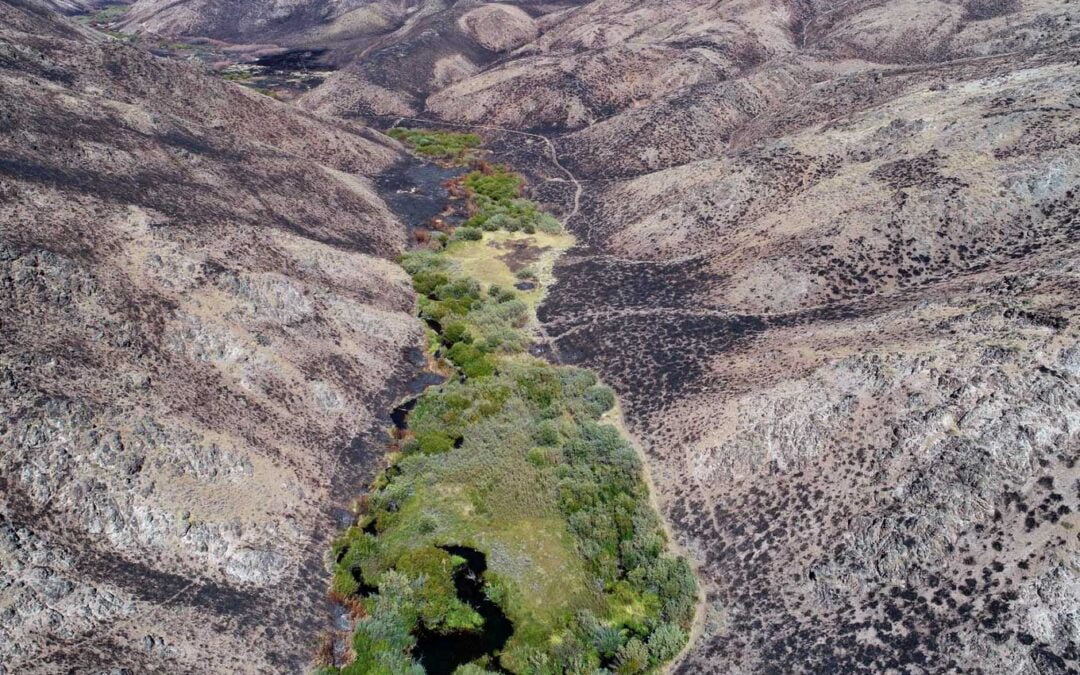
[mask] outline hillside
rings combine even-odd
[[[1048,2],[799,4],[600,1],[556,19],[511,57],[448,85],[429,87],[424,105],[388,112],[551,134],[562,162],[585,186],[582,212],[568,223],[580,242],[556,267],[558,281],[540,313],[557,354],[568,363],[595,367],[622,397],[630,427],[646,449],[662,503],[681,541],[695,553],[710,599],[702,635],[684,663],[685,672],[837,671],[902,669],[1065,672],[1077,666],[1076,417],[1080,392],[1076,304],[1078,152],[1077,15],[1070,5]],[[343,111],[340,74],[302,100],[313,107],[378,120],[364,101]],[[569,194],[554,183],[547,197],[569,210]],[[519,140],[503,139],[509,156],[527,158]]]
[[[130,35],[215,39],[238,49],[322,49],[336,70],[288,107],[88,34],[18,3],[2,5],[3,99],[20,102],[2,124],[3,219],[21,224],[3,234],[13,330],[3,337],[11,420],[36,410],[42,425],[4,426],[6,499],[23,597],[13,644],[45,644],[46,606],[63,608],[55,638],[76,642],[88,630],[102,655],[115,635],[144,640],[129,627],[153,602],[106,564],[80,562],[72,532],[109,532],[122,554],[188,579],[208,561],[222,570],[172,601],[167,617],[188,634],[174,650],[149,651],[146,664],[191,664],[201,640],[222,666],[254,658],[270,670],[291,668],[299,655],[267,656],[306,631],[303,617],[268,635],[247,618],[270,609],[252,599],[312,597],[299,614],[314,613],[317,573],[272,573],[310,542],[326,542],[327,461],[353,429],[370,429],[419,340],[406,276],[384,262],[406,246],[406,233],[364,181],[395,163],[400,149],[359,127],[447,125],[481,132],[494,157],[527,175],[533,199],[561,217],[577,242],[554,266],[555,279],[538,310],[542,353],[563,364],[593,369],[614,389],[677,544],[691,553],[707,602],[678,672],[1073,672],[1080,669],[1080,308],[1080,4],[1058,0],[724,0],[585,0],[542,2],[235,2],[138,0],[115,25]],[[253,491],[220,490],[211,516],[172,515],[175,489],[205,490],[232,471]],[[67,438],[92,428],[102,467],[71,459]],[[297,492],[255,512],[250,501],[285,473]],[[215,459],[192,460],[185,483],[148,475],[193,451]],[[204,552],[161,532],[207,523]],[[129,475],[118,458],[142,447],[167,448]],[[112,596],[98,595],[71,571],[96,568]],[[129,412],[138,407],[156,419],[151,443]],[[228,622],[207,638],[190,616]],[[59,394],[73,391],[92,405],[84,413]],[[31,457],[15,439],[34,438],[45,449]],[[42,594],[69,587],[66,604]]]
[[[401,158],[391,141],[354,126],[326,121],[69,24],[30,2],[0,2],[0,278],[0,391],[0,673],[85,671],[122,666],[138,672],[300,671],[326,623],[324,553],[339,524],[331,509],[346,504],[375,468],[365,436],[375,433],[412,372],[420,338],[407,276],[390,261],[404,246],[404,229],[378,197],[368,178]]]

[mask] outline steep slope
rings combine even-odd
[[[501,155],[533,173],[537,196],[562,209],[580,243],[556,268],[558,281],[539,313],[556,356],[596,369],[619,392],[630,429],[647,451],[659,501],[681,543],[694,553],[709,601],[703,627],[681,667],[684,672],[931,671],[1053,673],[1080,670],[1077,455],[1080,448],[1080,331],[1077,327],[1080,18],[1076,4],[1053,0],[817,1],[595,0],[591,2],[517,3],[533,22],[493,3],[426,3],[356,40],[334,45],[342,69],[299,101],[305,109],[382,123],[399,115],[510,129],[513,133],[486,132]],[[560,164],[583,186],[579,213],[573,183],[550,163],[542,137],[520,131],[545,133]],[[281,34],[282,45],[323,44],[306,29]]]
[[[136,0],[123,20],[128,30],[182,36],[208,37],[235,42],[267,42],[277,40],[293,42],[318,36],[331,39],[362,38],[380,34],[401,24],[408,15],[424,3],[414,0],[381,0],[374,2],[366,0],[251,0],[244,2],[217,3],[206,0],[187,0],[163,2],[159,0]]]
[[[696,554],[711,602],[702,635],[682,666],[686,672],[838,671],[906,669],[999,672],[1069,672],[1078,668],[1078,440],[1077,191],[1080,182],[1077,9],[1054,2],[879,3],[635,2],[600,0],[544,22],[538,39],[472,76],[433,91],[416,116],[553,133],[559,159],[585,186],[582,211],[569,224],[582,243],[557,266],[558,282],[540,313],[556,352],[566,361],[598,368],[623,397],[630,426],[650,454],[660,498],[679,536]],[[553,174],[547,197],[571,210],[566,184]],[[502,139],[507,156],[526,157],[520,135]]]
[[[1034,663],[1045,673],[1076,668],[1077,474],[1080,332],[1077,328],[1078,221],[1075,196],[1080,179],[1077,74],[1071,57],[952,66],[890,83],[901,90],[853,113],[835,109],[864,78],[817,86],[743,130],[745,147],[662,172],[592,185],[576,230],[585,243],[557,272],[560,280],[542,314],[559,353],[570,362],[595,365],[626,399],[629,418],[652,454],[668,513],[702,563],[701,576],[712,585],[712,615],[702,642],[686,663],[688,671],[839,670],[907,668],[1012,672]]]
[[[121,667],[140,672],[296,671],[303,669],[326,618],[323,555],[337,527],[332,506],[346,503],[376,464],[364,445],[409,376],[421,337],[412,317],[413,297],[407,278],[390,260],[404,245],[404,229],[376,195],[368,178],[400,158],[392,143],[363,129],[314,119],[264,97],[74,27],[31,2],[0,2],[0,234],[0,407],[0,672],[53,672]]]
[[[538,35],[548,21],[555,20],[570,8],[583,4],[582,0],[564,0],[557,2],[527,0],[519,3],[427,3],[410,14],[402,24],[362,49],[351,48],[342,58],[342,69],[301,100],[301,105],[308,109],[344,117],[375,115],[413,115],[424,109],[426,99],[435,92],[481,73],[493,64],[514,59],[518,49],[528,49],[527,44]]]

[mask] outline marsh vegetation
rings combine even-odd
[[[355,523],[334,542],[332,593],[357,616],[350,664],[326,669],[336,673],[595,673],[598,669],[627,674],[651,672],[674,657],[686,642],[698,595],[693,574],[686,560],[669,555],[663,528],[652,507],[637,452],[609,421],[616,396],[588,370],[555,365],[527,354],[532,304],[499,280],[515,278],[506,265],[477,265],[477,255],[489,237],[526,237],[521,227],[492,232],[494,215],[458,229],[445,244],[433,239],[427,247],[407,253],[401,260],[419,297],[418,314],[430,325],[430,352],[452,377],[427,390],[398,418],[389,467],[374,484]],[[474,216],[493,206],[527,202],[534,226],[544,225],[536,236],[559,237],[559,222],[522,197],[523,177],[501,167],[469,173],[464,179]]]

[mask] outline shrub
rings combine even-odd
[[[541,445],[546,446],[557,446],[560,440],[560,435],[558,425],[550,420],[543,420],[537,426],[534,436],[536,442]]]
[[[449,350],[447,355],[450,361],[461,370],[464,375],[469,378],[478,378],[492,375],[495,370],[494,363],[482,352],[475,346],[461,342],[456,342]]]
[[[412,129],[396,127],[386,132],[390,136],[406,144],[420,154],[437,159],[450,159],[458,161],[466,161],[483,140],[477,134],[437,131],[422,129]]]
[[[449,283],[449,279],[446,275],[439,272],[429,271],[424,270],[413,276],[413,286],[417,293],[428,296],[434,295],[437,289]]]
[[[460,321],[456,321],[445,325],[442,335],[442,341],[449,346],[459,342],[472,343],[473,339],[466,324]]]
[[[615,660],[616,672],[622,675],[634,675],[645,672],[648,668],[650,663],[650,655],[647,646],[638,639],[633,638],[617,650]]]
[[[520,198],[497,200],[484,195],[476,194],[472,199],[474,213],[464,224],[464,226],[477,227],[487,231],[503,230],[512,231],[524,230],[534,234],[537,230],[556,235],[561,229],[561,225],[557,220],[541,211],[534,202]]]
[[[453,579],[454,572],[466,561],[452,556],[445,550],[432,546],[426,546],[409,551],[397,561],[396,569],[416,581],[415,603],[421,620],[425,626],[437,632],[475,631],[484,621],[477,612],[458,598]]]
[[[598,418],[606,412],[612,409],[615,403],[615,399],[614,394],[610,388],[601,385],[589,388],[585,393],[585,407],[588,414],[594,418]]]
[[[453,240],[474,241],[480,241],[483,237],[483,232],[480,228],[474,227],[463,226],[456,229],[453,236]]]
[[[446,432],[436,430],[420,432],[416,434],[416,447],[418,451],[427,454],[439,454],[448,452],[454,448],[454,439],[449,436]]]
[[[624,638],[622,631],[612,626],[598,626],[594,631],[592,639],[593,645],[601,657],[606,659],[610,659],[614,657],[623,644]]]
[[[523,179],[518,175],[502,167],[493,167],[487,172],[475,171],[467,175],[464,181],[465,186],[473,193],[487,198],[496,202],[503,201],[508,201],[518,196],[523,184]]]
[[[666,662],[676,657],[688,640],[684,631],[676,625],[669,623],[663,623],[648,638],[648,648],[652,662],[657,665]]]
[[[503,289],[500,285],[494,284],[489,287],[488,295],[500,303],[508,302],[516,298],[516,293],[509,289]]]
[[[559,463],[559,456],[557,452],[550,448],[540,447],[534,447],[529,452],[526,459],[533,465],[539,468],[544,468],[554,466]]]

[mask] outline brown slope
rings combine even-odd
[[[391,261],[406,236],[366,178],[397,162],[398,152],[372,133],[305,115],[272,100],[78,29],[23,1],[0,4],[0,296],[4,328],[0,340],[0,482],[0,658],[4,672],[50,672],[123,667],[142,672],[298,671],[305,668],[325,616],[322,556],[336,525],[330,512],[375,464],[359,440],[375,432],[421,338],[411,317],[413,299],[406,278]]]
[[[593,184],[575,229],[584,242],[578,258],[566,261],[543,315],[564,359],[598,366],[627,399],[629,416],[652,454],[661,493],[678,532],[697,553],[710,596],[705,634],[685,664],[688,671],[837,671],[901,669],[1012,671],[1032,662],[1049,669],[1075,667],[1075,539],[1077,429],[1072,421],[1080,394],[1075,273],[1078,262],[1078,117],[1070,112],[1077,80],[1070,58],[1035,58],[998,72],[984,63],[908,82],[909,89],[849,115],[835,108],[819,123],[809,111],[835,105],[861,78],[819,87],[745,129],[746,147],[703,161],[628,180]]]
[[[1077,669],[1077,476],[1076,157],[1076,7],[1046,0],[941,2],[638,2],[599,0],[575,9],[535,9],[540,37],[508,54],[471,58],[478,36],[462,37],[455,15],[436,12],[380,39],[376,49],[306,97],[303,104],[347,116],[412,112],[453,121],[568,131],[555,140],[561,159],[586,185],[584,211],[569,224],[583,243],[563,264],[543,316],[562,358],[598,368],[621,392],[660,486],[660,499],[681,541],[693,551],[709,595],[703,626],[682,668],[688,672],[1070,672]],[[526,164],[537,139],[514,136],[503,148]],[[566,204],[567,184],[556,171],[537,191]]]
[[[627,3],[600,1],[565,16],[514,57],[430,96],[425,115],[469,123],[570,130],[554,139],[562,161],[586,185],[584,209],[570,224],[582,243],[559,267],[559,281],[541,312],[562,358],[598,368],[624,397],[631,426],[649,450],[662,501],[680,539],[695,553],[709,597],[701,634],[682,666],[686,672],[1071,672],[1077,668],[1077,472],[1080,333],[1077,328],[1078,213],[1077,14],[1058,2],[773,4],[759,3]]]

